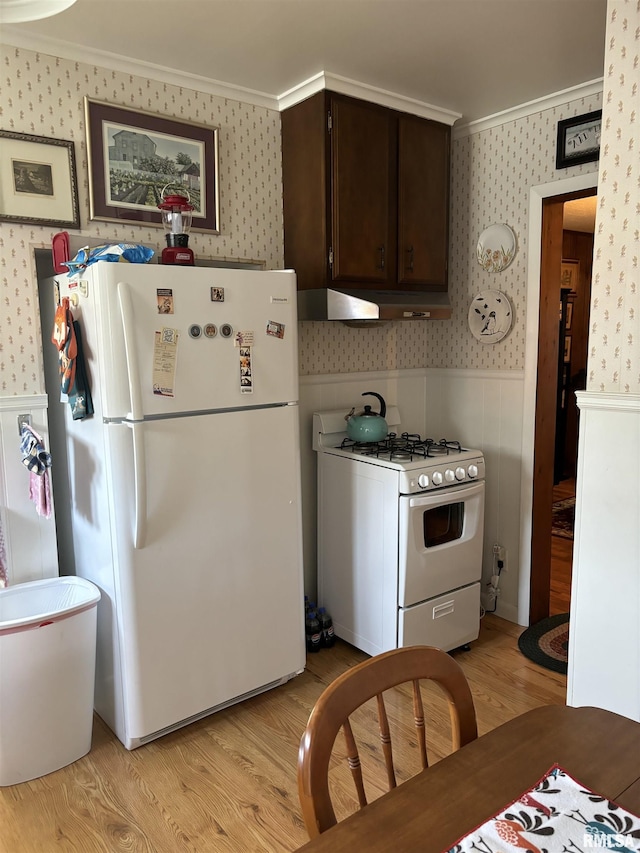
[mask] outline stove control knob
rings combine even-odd
[[[457,467],[455,471],[455,476],[457,480],[464,480],[466,476],[466,472],[464,468],[462,467]]]
[[[421,474],[418,478],[418,485],[423,489],[428,487],[429,485],[429,479],[427,475],[425,474]]]
[[[477,465],[474,464],[470,464],[468,470],[468,474],[470,478],[474,478],[478,476],[478,469]]]
[[[435,485],[441,485],[443,481],[443,478],[441,472],[437,471],[433,473],[432,478],[432,483]]]
[[[447,482],[451,482],[455,481],[456,477],[454,471],[451,469],[447,469],[445,472],[445,478]]]

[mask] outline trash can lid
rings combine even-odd
[[[0,589],[0,632],[42,622],[44,620],[52,621],[63,616],[67,616],[74,612],[84,610],[96,605],[101,596],[100,590],[95,585],[83,578],[72,576],[65,576],[18,584],[7,588]]]

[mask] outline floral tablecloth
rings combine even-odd
[[[558,765],[554,765],[536,785],[496,815],[454,844],[446,853],[512,853],[517,850],[533,853],[580,853],[594,849],[616,850],[620,853],[638,853],[640,849],[640,818],[582,785]]]

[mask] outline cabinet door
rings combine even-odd
[[[284,253],[285,267],[297,270],[298,290],[324,288],[327,284],[329,250],[331,239],[328,229],[329,211],[329,164],[327,119],[328,109],[324,91],[315,95],[281,113],[284,235]]]
[[[398,282],[403,285],[425,285],[434,290],[447,290],[450,136],[450,128],[439,123],[402,114],[399,119],[398,226]]]
[[[395,120],[392,112],[375,105],[335,96],[331,100],[332,248],[333,252],[332,277],[334,281],[354,281],[383,286],[395,277],[396,253],[394,204],[396,189],[394,170],[395,148],[394,138]]]

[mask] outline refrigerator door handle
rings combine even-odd
[[[125,282],[121,281],[117,286],[117,290],[123,330],[131,406],[131,419],[135,421],[143,420],[143,411],[142,398],[138,365],[137,351],[135,343],[135,329],[130,289]]]
[[[134,492],[135,515],[134,524],[133,543],[135,549],[141,549],[145,547],[147,520],[147,488],[146,457],[144,441],[144,423],[122,422],[132,430],[133,446]]]

